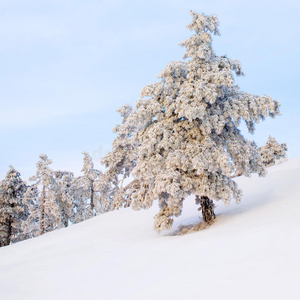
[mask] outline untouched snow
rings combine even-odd
[[[226,207],[218,201],[216,222],[208,229],[183,236],[171,236],[178,225],[196,223],[200,221],[199,214],[192,198],[187,200],[181,217],[175,220],[173,231],[158,235],[152,230],[153,216],[158,208],[153,206],[150,210],[137,212],[130,209],[111,212],[71,227],[46,234],[41,237],[29,240],[0,249],[0,299],[108,299],[112,298],[135,299],[196,299],[219,298],[280,298],[285,299],[300,298],[299,280],[300,276],[300,220],[299,216],[300,202],[300,156],[277,166],[271,167],[266,177],[238,178],[239,187],[244,191],[241,204],[232,204]]]

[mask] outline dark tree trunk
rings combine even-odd
[[[13,216],[11,215],[10,214],[8,220],[7,225],[8,223],[7,238],[6,243],[8,246],[11,242],[11,240],[13,232]],[[10,204],[11,211],[13,211],[13,210],[15,206],[14,204]]]
[[[210,223],[211,222],[215,219],[214,209],[214,205],[212,200],[211,200],[206,196],[200,196],[202,197],[196,196],[196,203],[200,204],[200,209],[201,209],[204,222]]]
[[[67,215],[63,210],[63,214],[64,218],[63,216],[63,221],[64,227],[68,227],[68,220]]]
[[[5,246],[10,244],[11,240],[12,232],[12,223],[13,221],[11,216],[10,215],[7,221],[7,234],[5,242]]]
[[[0,224],[3,226],[2,230],[0,230],[1,234],[0,247],[9,245],[11,241],[12,229],[12,219],[10,215],[9,217],[4,220],[6,221]]]
[[[61,211],[61,219],[64,226],[64,227],[68,227],[68,217],[66,213],[64,207]]]
[[[90,202],[92,214],[94,217],[94,183],[95,182],[91,181],[91,202]]]
[[[61,222],[63,223],[64,227],[68,227],[68,221],[69,219],[64,207],[63,206],[62,195],[60,195],[58,199],[59,206],[61,209],[60,216],[61,214]]]
[[[43,235],[45,232],[45,201],[46,193],[45,186],[43,186],[42,196],[41,209],[40,226],[40,235]]]

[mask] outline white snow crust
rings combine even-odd
[[[266,177],[253,176],[250,178],[242,177],[235,179],[243,192],[242,203],[224,206],[221,201],[217,202],[216,214],[217,218],[215,223],[207,229],[182,236],[171,236],[180,224],[195,224],[202,220],[192,197],[185,201],[182,215],[174,220],[173,230],[156,234],[152,227],[154,214],[158,211],[157,204],[146,211],[134,211],[129,208],[107,213],[68,228],[59,230],[0,249],[0,299],[198,299],[223,298],[232,299],[238,298],[267,299],[281,298],[285,299],[300,298],[299,280],[300,276],[300,217],[300,156],[270,168]]]

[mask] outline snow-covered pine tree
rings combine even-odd
[[[287,146],[285,143],[279,144],[276,140],[276,139],[270,136],[269,136],[267,141],[265,145],[258,148],[259,151],[262,158],[263,164],[267,167],[269,167],[275,165],[276,161],[278,161],[286,158],[287,156],[286,152],[287,150]]]
[[[74,175],[72,172],[64,171],[56,171],[54,172],[55,176],[55,183],[56,181],[55,188],[56,200],[58,205],[61,219],[61,223],[62,223],[64,227],[68,227],[69,223],[69,221],[73,218],[74,212],[73,205],[75,193],[74,192],[73,185],[74,179]]]
[[[74,213],[70,221],[74,224],[81,222],[90,218],[91,217],[90,208],[90,204],[85,196],[85,192],[83,192],[82,179],[81,177],[78,177],[74,179],[73,184],[73,190],[74,194],[73,207]]]
[[[110,204],[110,210],[118,209],[122,207],[128,207],[130,204],[130,199],[126,193],[129,186],[124,187],[124,180],[129,177],[135,165],[135,156],[134,145],[131,140],[132,133],[135,131],[135,121],[134,114],[135,112],[131,106],[127,105],[123,105],[121,108],[117,109],[123,119],[121,125],[117,125],[112,131],[118,134],[112,144],[113,150],[104,157],[100,162],[108,169],[101,177],[102,186],[101,191],[102,197],[106,197]]]
[[[74,217],[74,222],[77,223],[97,215],[98,214],[107,211],[108,202],[107,204],[105,200],[100,199],[100,183],[99,179],[102,174],[101,171],[94,168],[94,164],[92,158],[88,152],[83,152],[84,157],[83,160],[83,166],[81,172],[83,172],[83,176],[76,178],[74,182],[75,188],[77,190],[75,198],[76,198],[75,203],[76,208],[75,209],[76,213]]]
[[[26,183],[21,178],[20,173],[11,166],[9,166],[9,170],[6,175],[6,176],[0,183],[0,246],[5,246],[18,241],[24,239],[24,236],[21,224],[27,218],[28,212],[23,202],[24,195],[26,191],[27,187]]]
[[[23,202],[26,207],[28,211],[28,218],[22,224],[22,229],[25,234],[25,238],[31,238],[40,235],[40,207],[39,194],[39,190],[37,186],[33,184],[28,186],[25,194],[23,200]]]
[[[44,153],[39,156],[40,160],[36,165],[36,175],[32,176],[29,180],[35,182],[31,188],[27,195],[27,202],[31,203],[27,205],[30,207],[30,215],[27,220],[25,226],[30,234],[33,236],[41,235],[47,232],[49,232],[61,227],[62,225],[59,207],[57,201],[56,190],[57,192],[57,186],[54,175],[54,171],[48,166],[53,163]],[[38,199],[33,199],[36,195]]]
[[[219,35],[218,20],[215,15],[208,16],[191,12],[193,19],[188,28],[195,32],[193,36],[179,44],[187,49],[184,56],[185,62],[170,62],[158,76],[162,81],[145,86],[141,92],[141,99],[136,102],[136,111],[130,114],[132,121],[124,125],[134,129],[129,136],[135,164],[132,170],[133,182],[127,190],[133,209],[149,208],[155,199],[158,199],[160,210],[155,217],[154,228],[158,231],[170,228],[173,222],[172,217],[180,215],[184,199],[189,195],[193,194],[202,211],[204,222],[210,222],[215,218],[213,200],[221,200],[228,204],[233,197],[238,203],[242,194],[232,176],[235,172],[248,176],[252,173],[265,174],[264,165],[255,143],[247,140],[238,128],[243,119],[250,133],[254,133],[255,124],[269,116],[273,118],[279,114],[279,103],[268,96],[257,96],[242,91],[234,83],[233,72],[238,76],[243,75],[239,61],[234,61],[225,56],[217,56],[212,49],[212,34]]]
[[[91,157],[88,152],[83,152],[84,157],[83,160],[83,167],[81,171],[82,172],[84,173],[84,176],[82,177],[84,181],[84,190],[86,194],[86,198],[88,198],[90,202],[90,210],[91,216],[95,216],[97,213],[97,208],[96,210],[97,203],[99,200],[97,192],[95,188],[95,181],[99,178],[100,174],[100,171],[94,168],[94,164]]]

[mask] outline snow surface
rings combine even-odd
[[[135,211],[128,209],[107,213],[68,228],[49,233],[37,238],[25,241],[0,249],[0,299],[108,299],[112,298],[133,299],[181,299],[236,298],[280,298],[285,299],[300,298],[299,280],[300,276],[300,245],[299,238],[300,220],[299,216],[300,202],[300,156],[283,164],[269,168],[267,177],[238,178],[237,181],[244,194],[241,204],[232,204],[227,207],[218,202],[216,222],[208,229],[183,236],[171,236],[178,225],[196,223],[200,221],[199,214],[192,198],[187,200],[181,217],[176,219],[173,230],[158,235],[152,230],[153,216],[158,210],[156,206],[146,211]]]

